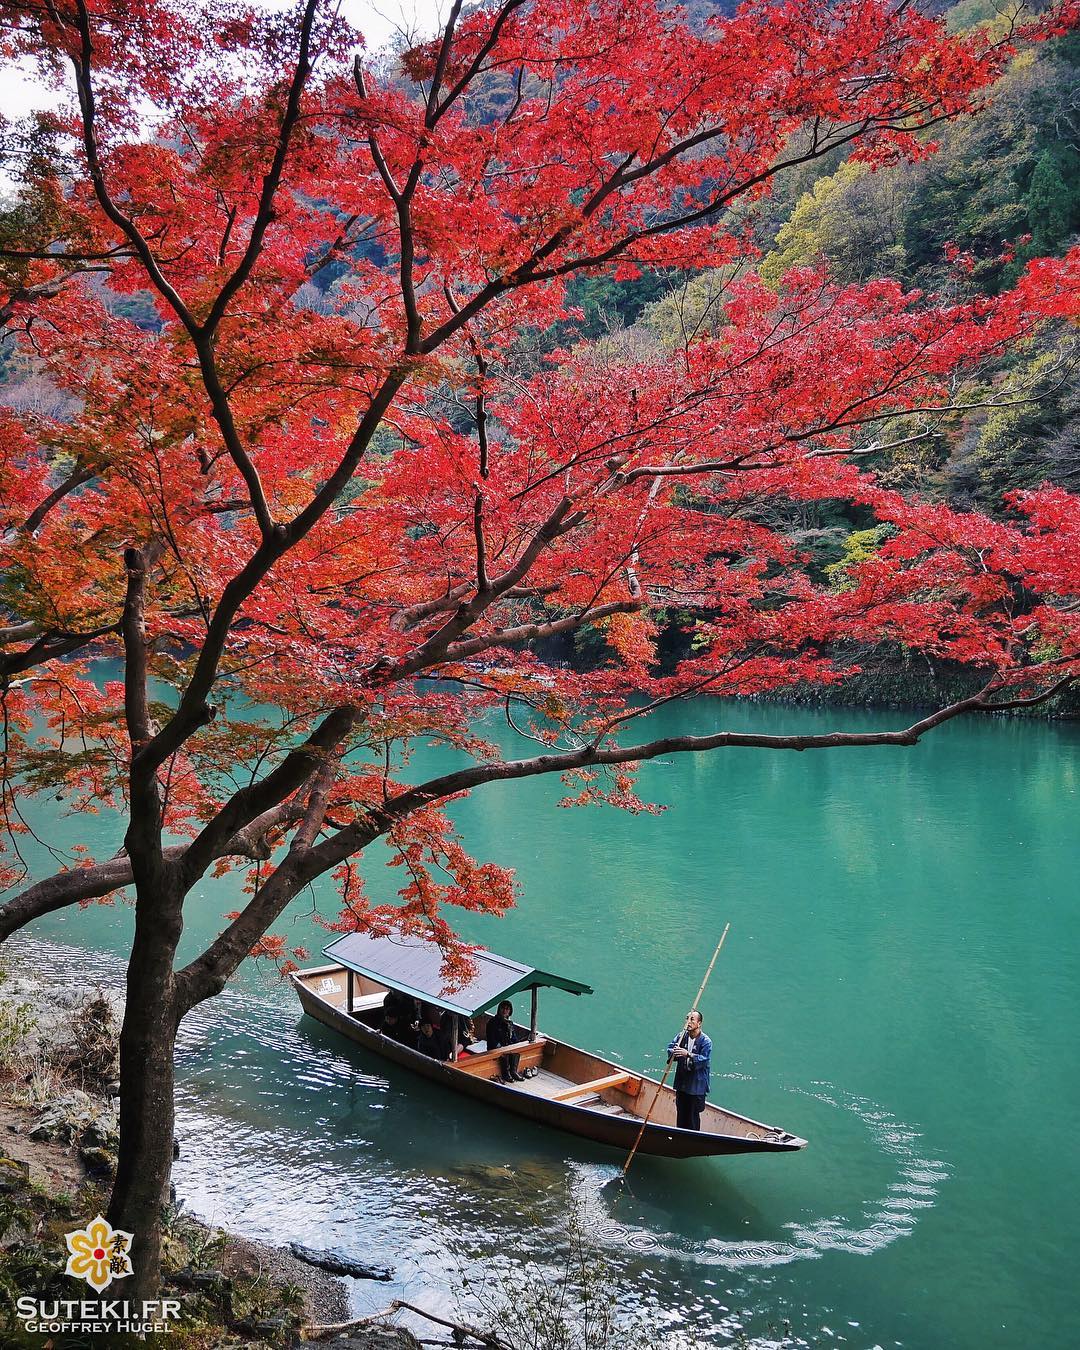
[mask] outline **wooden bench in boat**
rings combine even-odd
[[[499,1062],[502,1057],[516,1053],[519,1057],[519,1068],[536,1067],[541,1066],[546,1040],[542,1036],[534,1041],[524,1041],[511,1044],[503,1047],[474,1054],[466,1052],[453,1062],[453,1066],[474,1076],[491,1078],[499,1075]]]
[[[606,1090],[616,1088],[634,1098],[639,1094],[642,1084],[641,1078],[628,1072],[619,1072],[566,1088],[551,1095],[551,1101],[566,1102],[597,1095]]]

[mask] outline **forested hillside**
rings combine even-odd
[[[909,290],[956,300],[995,295],[1013,284],[1030,257],[1062,254],[1080,231],[1080,37],[1074,35],[1029,47],[1014,57],[978,116],[947,122],[924,135],[926,156],[879,167],[846,157],[842,150],[776,177],[768,194],[739,207],[731,229],[754,245],[738,265],[739,276],[754,268],[769,288],[783,292],[786,278],[807,268],[846,285],[888,276]],[[857,453],[887,482],[1007,518],[1011,492],[1049,481],[1077,490],[1080,485],[1080,395],[1074,373],[1079,337],[1064,323],[1006,358],[988,361],[945,413],[913,415],[882,438],[869,427]],[[568,285],[575,316],[550,328],[509,359],[523,373],[558,347],[584,348],[596,362],[621,361],[629,354],[672,353],[703,332],[720,332],[734,271],[687,275],[667,270],[600,269],[574,276]],[[842,587],[846,568],[871,554],[884,537],[850,512],[828,502],[799,502],[785,519],[774,517],[813,559],[819,575]],[[0,216],[0,238],[24,231],[28,214],[35,219],[43,250],[64,210],[52,156],[58,143],[46,123],[4,129],[12,150],[20,152],[29,136],[43,172]],[[0,344],[0,378],[5,403],[63,422],[67,401],[27,355]],[[345,256],[316,269],[295,298],[299,307],[326,313],[349,303],[351,265],[390,261],[374,234]],[[929,6],[957,31],[984,25],[1000,39],[1007,23],[993,0],[963,0],[955,6]],[[888,696],[922,688],[928,670],[911,671],[894,651],[872,657],[889,673]],[[137,293],[108,297],[109,305],[149,329],[158,323],[155,307]],[[510,75],[490,77],[490,118],[505,116],[517,96]],[[544,657],[587,665],[603,656],[583,645],[596,637],[544,648]],[[688,0],[683,15],[694,26],[737,8],[730,0]],[[1,263],[4,281],[16,292],[24,262],[10,255]],[[665,661],[679,654],[682,628],[676,620],[661,651]],[[405,71],[411,55],[405,49],[386,56],[389,67]]]
[[[848,284],[891,276],[910,289],[950,296],[994,295],[1013,283],[1031,257],[1062,254],[1080,232],[1080,38],[1074,34],[1015,57],[978,117],[947,124],[936,133],[926,159],[875,169],[841,155],[781,177],[771,194],[755,203],[742,220],[760,252],[758,275],[777,290],[791,269],[817,268]],[[1075,490],[1080,482],[1080,342],[1073,326],[1064,325],[1008,360],[986,366],[980,386],[962,391],[963,410],[944,418],[911,422],[878,448],[868,434],[866,459],[884,479],[942,499],[1009,517],[1009,492],[1051,481]],[[656,341],[668,349],[723,324],[724,298],[732,277],[717,272],[687,279],[645,273],[629,285],[602,274],[575,279],[573,290],[582,316],[574,332],[559,333],[561,340],[586,340],[613,351]],[[826,503],[792,509],[790,531],[838,584],[851,563],[870,554],[883,537]],[[952,672],[907,661],[901,652],[854,652],[869,674],[847,694],[896,701],[936,697]],[[991,0],[964,0],[956,6],[936,6],[954,30],[987,23],[1000,32],[1004,22]],[[693,0],[686,8],[697,22],[734,7]]]
[[[833,277],[852,283],[892,276],[908,287],[943,294],[996,293],[1014,282],[1029,257],[1061,254],[1080,232],[1080,38],[1073,34],[1015,58],[979,117],[945,125],[935,137],[936,151],[920,161],[876,170],[841,157],[785,176],[771,196],[757,203],[744,221],[761,252],[759,274],[774,288],[791,268],[826,268]],[[969,415],[932,428],[918,428],[922,439],[876,455],[879,471],[956,501],[1000,512],[1006,492],[1050,480],[1075,488],[1080,479],[1080,389],[1075,378],[1076,334],[1065,328],[1007,365],[986,371],[987,386]],[[582,315],[579,333],[593,340],[636,325],[669,344],[720,318],[725,277],[705,275],[683,284],[669,276],[645,275],[630,286],[600,274],[574,282]],[[966,0],[946,11],[952,26],[1000,21],[987,0]],[[697,15],[715,8],[708,0],[696,0],[688,8]]]

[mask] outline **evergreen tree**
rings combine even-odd
[[[1031,247],[1037,254],[1057,251],[1068,236],[1080,209],[1080,158],[1068,147],[1046,149],[1037,161],[1025,200],[1032,238]],[[1061,170],[1071,160],[1071,187]]]

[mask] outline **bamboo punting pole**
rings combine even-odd
[[[625,1178],[661,1094],[666,1084],[675,1059],[669,1057],[663,1076],[654,1093],[650,1106],[622,1168],[621,1177]],[[698,1010],[699,1004],[730,928],[730,923],[726,923],[719,941],[711,959],[690,1011],[694,1012]],[[689,1014],[684,1029],[689,1027]]]

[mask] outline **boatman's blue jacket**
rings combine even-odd
[[[689,1057],[676,1060],[676,1065],[674,1086],[676,1091],[694,1095],[707,1095],[710,1087],[710,1067],[712,1043],[709,1037],[702,1032],[698,1034],[693,1051]],[[669,1054],[677,1048],[689,1048],[683,1032],[671,1041],[668,1047]]]

